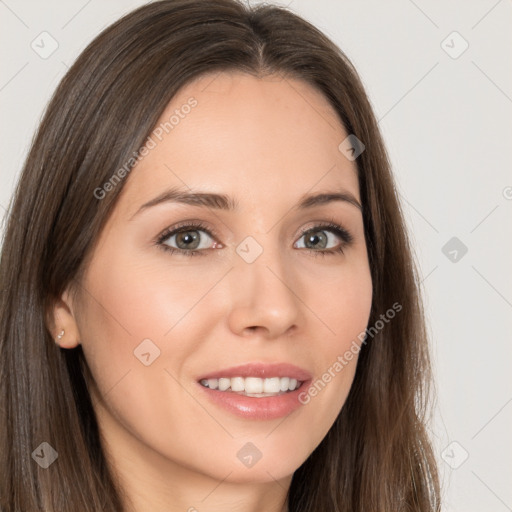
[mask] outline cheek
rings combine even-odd
[[[201,298],[217,280],[217,274],[223,270],[208,269],[191,272],[176,264],[164,265],[161,256],[153,259],[135,255],[123,255],[134,251],[120,251],[116,253],[112,250],[97,257],[96,262],[89,272],[85,285],[92,299],[91,315],[98,317],[86,327],[102,324],[103,331],[98,333],[102,339],[108,336],[111,342],[123,344],[133,348],[145,338],[162,341],[172,336],[172,332],[183,320],[188,321],[188,316]]]
[[[315,336],[316,343],[310,349],[310,359],[315,362],[315,376],[309,388],[302,393],[299,399],[309,411],[306,415],[310,420],[309,436],[312,447],[325,436],[341,410],[350,390],[355,374],[360,347],[368,324],[372,301],[372,282],[369,267],[364,261],[360,264],[351,265],[341,269],[336,278],[324,279],[317,281],[324,283],[323,289],[312,287],[308,280],[308,305],[318,316],[321,321],[316,321],[317,329],[325,334]]]
[[[191,274],[177,271],[167,272],[160,265],[158,272],[147,267],[117,260],[117,265],[91,267],[85,286],[90,292],[80,330],[84,333],[82,343],[85,356],[98,390],[103,397],[106,405],[96,407],[100,425],[110,433],[109,439],[123,439],[127,432],[159,453],[164,454],[186,467],[191,465],[191,461],[205,459],[205,447],[194,440],[204,438],[204,424],[213,431],[210,435],[218,437],[215,449],[209,447],[206,461],[210,467],[219,466],[219,462],[226,458],[219,440],[225,433],[212,419],[201,405],[191,394],[187,362],[198,349],[205,337],[206,327],[198,321],[198,315],[206,315],[204,304],[194,305],[218,279],[211,274],[191,280]],[[232,471],[237,460],[236,451],[219,471]],[[176,443],[177,438],[185,441]]]
[[[157,418],[166,411],[179,410],[180,401],[191,401],[182,384],[188,385],[188,362],[199,349],[208,335],[212,321],[218,321],[219,315],[208,292],[225,272],[221,266],[200,271],[184,271],[184,267],[158,264],[133,255],[125,257],[130,251],[109,252],[105,250],[93,262],[84,282],[86,293],[86,306],[79,326],[84,354],[98,388],[102,394],[108,394],[112,408],[119,411],[118,416],[129,418],[136,424],[143,418]],[[172,423],[172,417],[167,418],[159,425]]]
[[[345,265],[341,265],[337,271],[330,269],[326,270],[324,275],[317,275],[314,280],[307,278],[303,281],[303,293],[308,305],[321,322],[317,322],[317,328],[322,330],[323,335],[316,336],[315,339],[321,341],[322,354],[329,354],[331,358],[336,353],[350,345],[352,340],[357,338],[360,333],[366,329],[370,314],[372,299],[372,282],[371,275],[367,260],[362,258],[350,261]]]
[[[94,377],[101,392],[107,392],[130,372],[126,380],[140,379],[140,383],[125,391],[133,403],[140,403],[146,386],[150,384],[156,368],[162,373],[164,368],[176,366],[195,348],[186,337],[182,343],[175,343],[176,334],[181,326],[180,319],[186,318],[187,313],[193,305],[198,291],[185,282],[178,272],[162,272],[124,256],[122,251],[115,253],[106,249],[98,255],[91,266],[84,282],[86,293],[85,314],[81,316],[80,330],[83,350]],[[172,350],[173,357],[169,360],[165,355]],[[148,388],[146,392],[154,392]]]

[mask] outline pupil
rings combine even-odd
[[[316,233],[321,233],[321,235],[310,235],[307,240],[307,245],[312,244],[311,246],[313,247],[317,247],[320,243],[321,247],[325,247],[325,242],[327,241],[326,236],[322,233],[324,232],[318,232]],[[323,244],[321,243],[324,242]]]
[[[198,245],[199,236],[192,231],[187,231],[189,232],[183,232],[178,234],[177,237],[177,243],[179,246],[181,241],[185,244],[185,248],[192,249],[196,248]],[[196,242],[196,244],[192,247],[193,243]]]

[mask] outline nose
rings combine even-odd
[[[269,251],[265,251],[254,263],[248,263],[240,259],[235,263],[235,267],[230,274],[230,310],[228,316],[229,327],[236,335],[245,336],[258,333],[265,339],[275,339],[283,336],[287,336],[298,329],[304,318],[302,310],[303,302],[296,291],[297,283],[293,284],[293,270],[289,266],[285,269],[281,258],[275,254],[271,255]]]

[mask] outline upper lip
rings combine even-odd
[[[257,377],[261,378],[282,377],[288,377],[293,378],[299,381],[306,381],[312,378],[311,374],[306,370],[292,364],[286,363],[265,363],[254,362],[245,364],[215,371],[210,372],[201,376],[198,380],[220,378],[224,377],[228,378],[239,377]]]

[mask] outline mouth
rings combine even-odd
[[[312,381],[312,375],[307,371],[294,365],[283,363],[272,364],[264,363],[251,363],[229,368],[202,375],[197,379],[197,383],[204,392],[206,396],[216,404],[236,415],[246,419],[261,420],[275,419],[289,414],[301,406],[299,395]]]

